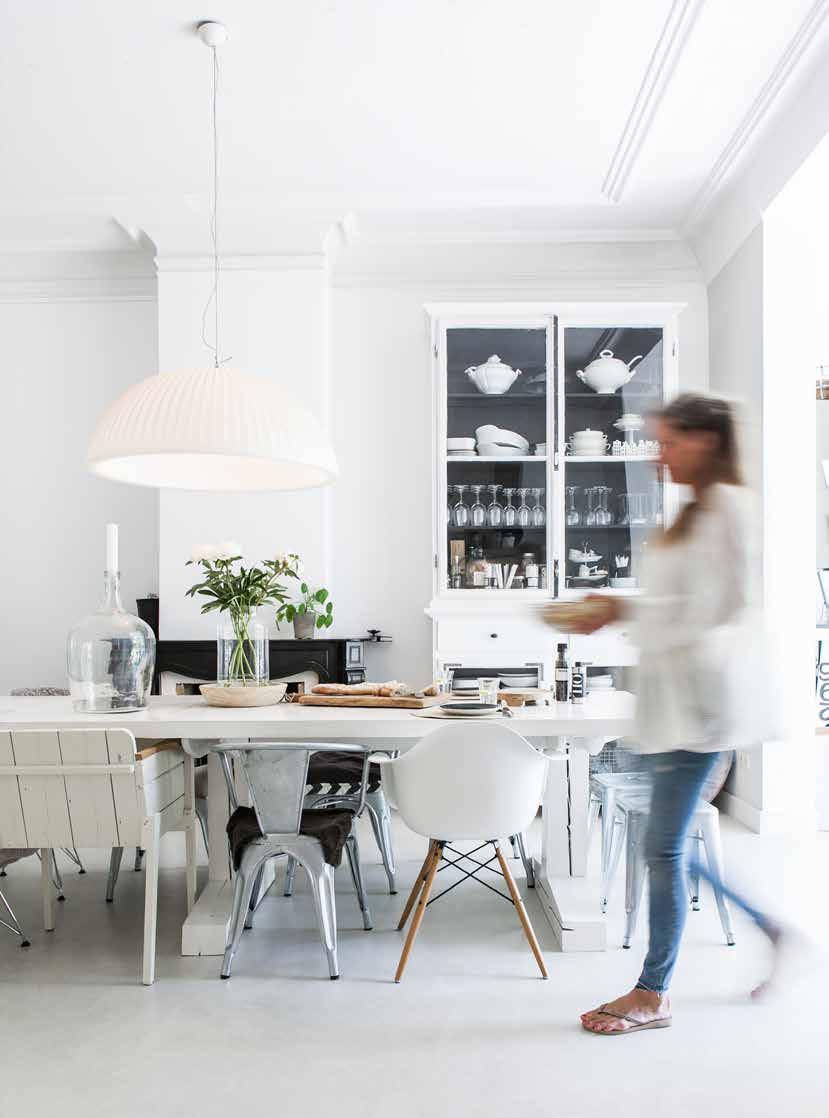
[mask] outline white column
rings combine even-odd
[[[221,358],[230,358],[227,366],[246,370],[287,386],[327,424],[330,402],[329,365],[329,269],[324,253],[301,256],[242,257],[222,261],[220,333]],[[195,580],[195,568],[184,566],[194,545],[235,539],[250,559],[260,559],[278,552],[294,551],[302,555],[309,580],[330,585],[329,515],[330,489],[293,493],[237,494],[196,493],[162,490],[160,494],[160,635],[166,639],[209,639],[215,635],[215,615],[201,616],[198,602],[185,597],[186,588]],[[202,258],[158,258],[159,372],[203,366],[213,357],[202,341],[202,316],[213,283],[209,260]],[[212,340],[213,310],[206,317],[207,336]]]

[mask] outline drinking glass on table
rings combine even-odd
[[[498,693],[500,685],[500,677],[478,677],[479,699],[482,704],[497,704],[498,700]]]
[[[454,672],[454,668],[444,666],[441,669],[439,683],[441,694],[451,694],[453,688]]]

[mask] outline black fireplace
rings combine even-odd
[[[310,640],[270,640],[269,645],[270,678],[279,678],[307,671],[316,672],[321,682],[360,683],[366,679],[364,642],[360,639],[352,638],[328,639],[323,638]],[[194,641],[161,639],[157,642],[155,675],[153,693],[159,694],[158,676],[161,672],[170,671],[199,680],[215,680],[217,667],[216,642],[211,640]]]

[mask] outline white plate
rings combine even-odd
[[[451,702],[447,704],[441,704],[439,708],[443,714],[452,717],[479,717],[490,716],[498,713],[498,709],[497,705],[491,704],[481,704],[471,701]]]

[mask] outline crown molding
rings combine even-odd
[[[705,0],[674,0],[646,67],[640,86],[612,157],[601,188],[602,194],[612,202],[617,203],[621,200],[628,181],[647,137],[658,109],[664,97],[703,4]]]
[[[0,304],[58,303],[77,303],[154,302],[157,298],[157,285],[154,277],[137,276],[133,277],[72,277],[9,279],[0,280]]]
[[[801,59],[821,29],[829,10],[829,0],[816,0],[796,30],[758,94],[717,159],[693,201],[683,224],[683,233],[687,234],[702,222],[710,210],[718,193],[746,149],[774,108],[789,82]]]
[[[301,271],[325,271],[329,266],[329,260],[326,253],[271,255],[269,254],[248,254],[220,256],[219,265],[221,273],[236,271],[258,272]],[[214,265],[212,256],[206,254],[158,255],[154,259],[158,274],[198,272],[212,272]]]

